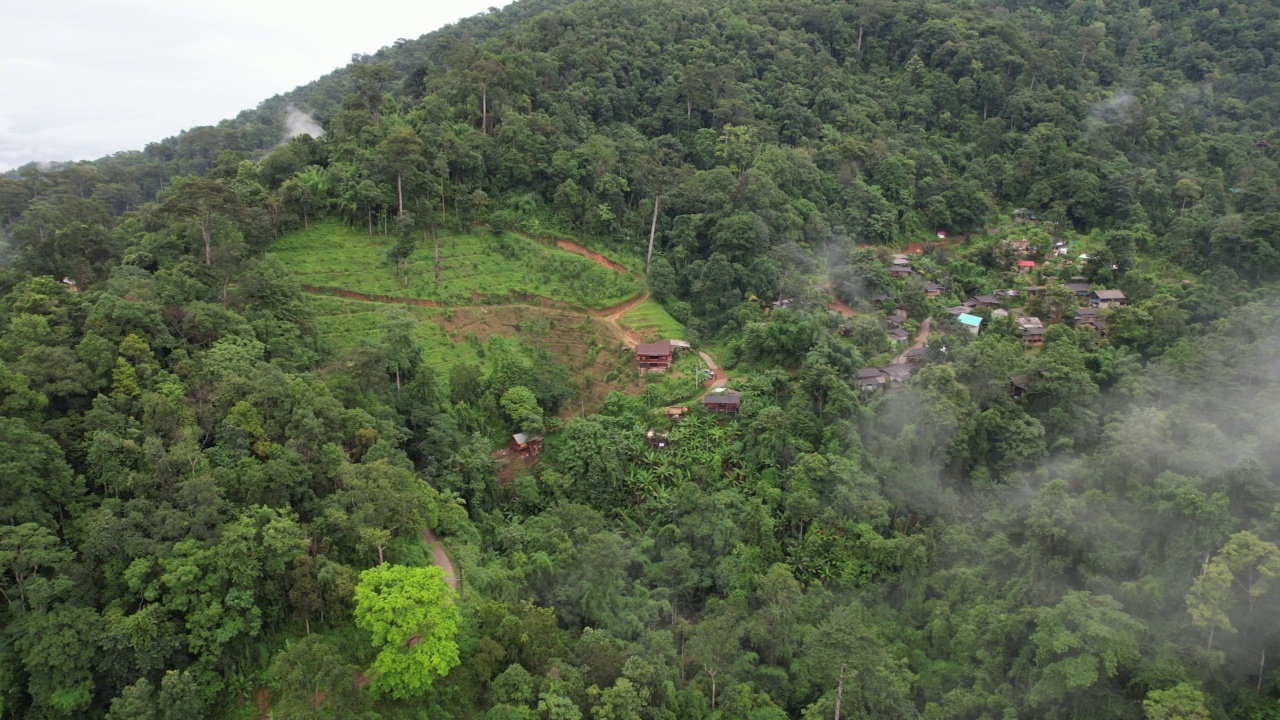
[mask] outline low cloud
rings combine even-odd
[[[1119,90],[1105,100],[1094,105],[1091,109],[1091,117],[1095,120],[1108,124],[1129,122],[1139,108],[1139,104],[1136,98],[1126,90]]]

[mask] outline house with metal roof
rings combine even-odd
[[[973,334],[979,334],[983,318],[970,314],[966,313],[958,316],[958,321],[965,326]]]
[[[1091,292],[1089,301],[1092,306],[1099,308],[1106,308],[1114,306],[1122,306],[1127,304],[1127,298],[1121,290],[1102,289]]]

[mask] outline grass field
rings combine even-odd
[[[684,326],[670,316],[664,308],[655,301],[649,300],[629,311],[620,318],[619,323],[623,328],[631,332],[641,340],[648,342],[664,339],[687,339]]]
[[[331,220],[290,234],[277,242],[269,249],[290,268],[299,284],[341,289],[369,295],[386,295],[430,300],[453,306],[478,304],[481,295],[486,302],[516,301],[534,295],[580,307],[606,308],[636,296],[642,290],[641,282],[632,276],[610,270],[579,256],[507,232],[499,237],[480,229],[475,234],[442,236],[440,240],[441,279],[437,284],[434,277],[432,242],[424,240],[399,272],[389,265],[385,256],[395,240],[391,237],[371,236]]]

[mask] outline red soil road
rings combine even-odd
[[[591,260],[597,264],[621,273],[630,274],[630,270],[624,266],[611,260],[599,253],[591,250],[577,243],[571,241],[560,239],[556,239],[555,244],[558,248],[581,256]]]
[[[914,343],[898,356],[894,359],[893,364],[904,364],[906,361],[906,352],[924,347],[928,342],[931,332],[931,324],[932,318],[926,318],[921,324],[920,331]]]
[[[827,304],[828,309],[839,313],[846,317],[852,317],[856,315],[856,312],[849,306],[838,298],[832,296],[831,301]]]

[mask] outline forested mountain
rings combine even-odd
[[[1280,468],[1275,350],[1280,329],[1280,7],[1274,2],[924,2],[889,0],[524,0],[416,40],[404,40],[231,120],[105,159],[0,176],[0,638],[0,718],[458,718],[570,720],[710,718],[1280,718]],[[680,354],[668,374],[636,373],[634,311],[715,356],[727,374]],[[700,402],[704,372],[734,400],[735,413],[711,412]],[[286,137],[298,116],[310,116],[325,132]]]

